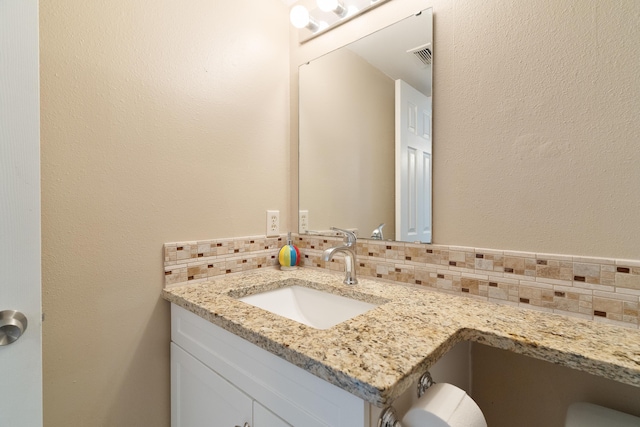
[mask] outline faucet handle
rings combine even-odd
[[[385,225],[385,223],[381,223],[376,229],[374,229],[371,235],[371,238],[374,239],[379,240],[383,240],[383,234],[382,229]]]
[[[330,229],[336,231],[340,232],[344,234],[344,240],[347,245],[348,246],[352,246],[356,244],[357,237],[356,236],[354,232],[347,230],[335,227],[330,227]]]

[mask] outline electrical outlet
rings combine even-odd
[[[280,232],[279,225],[280,225],[279,220],[279,210],[267,210],[266,221],[266,237],[275,237],[279,236]]]
[[[309,227],[309,211],[307,210],[300,210],[299,213],[299,231],[300,233],[304,233],[308,231]]]

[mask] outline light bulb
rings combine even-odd
[[[292,8],[290,12],[290,20],[293,26],[300,29],[305,27],[310,24],[310,20],[309,11],[305,7],[301,5],[297,5]]]
[[[337,8],[338,4],[338,0],[317,0],[317,4],[318,6],[321,10],[326,12],[333,11]]]
[[[333,12],[339,16],[344,17],[346,13],[346,10],[343,4],[338,0],[317,0],[317,4],[320,9],[325,12]]]

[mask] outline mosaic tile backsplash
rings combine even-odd
[[[277,257],[279,250],[285,241],[284,237],[272,237],[258,236],[251,237],[169,243],[164,244],[164,265],[165,287],[208,280],[212,277],[278,265]]]
[[[627,260],[509,251],[465,247],[362,240],[357,243],[358,263],[357,272],[359,276],[426,287],[433,290],[505,304],[577,317],[634,328],[639,328],[640,284],[640,260]],[[164,245],[165,287],[208,280],[216,276],[278,265],[277,254],[286,237],[270,238],[258,236],[240,238],[168,243]],[[339,254],[328,264],[322,260],[322,251],[343,242],[341,238],[320,236],[294,236],[294,242],[301,252],[301,265],[310,268],[325,268],[336,271],[344,271],[343,257]]]

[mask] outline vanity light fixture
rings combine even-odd
[[[299,40],[301,43],[307,41],[344,23],[390,0],[317,0],[317,8],[310,11],[302,5],[297,5],[292,8],[290,12],[290,19],[293,26],[299,29]]]

